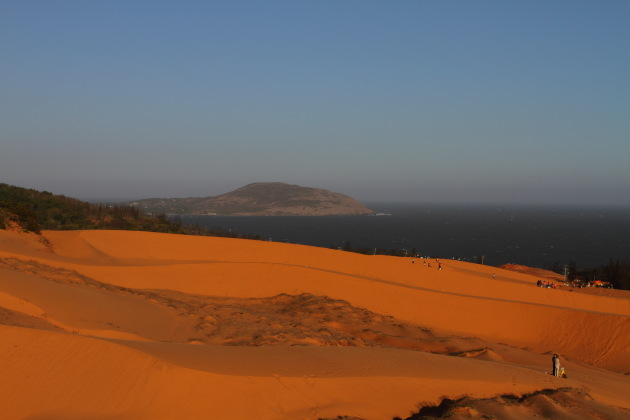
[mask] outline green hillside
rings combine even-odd
[[[167,218],[164,214],[154,215],[149,215],[134,207],[123,205],[95,204],[45,191],[38,191],[0,183],[0,229],[16,226],[26,231],[39,233],[43,230],[69,230],[92,229],[133,230],[172,233],[223,236],[228,236],[225,232],[189,226],[183,227],[180,222]],[[228,235],[241,237],[241,235]]]

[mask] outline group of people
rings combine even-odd
[[[431,263],[429,262],[427,262],[428,257],[424,257],[423,260],[423,266],[426,266],[431,267]],[[438,270],[441,270],[442,268],[441,264],[438,258],[437,257],[434,261],[438,263]],[[415,258],[417,257],[412,257],[411,261],[413,265],[415,262]]]
[[[557,287],[556,283],[554,282],[550,282],[542,280],[538,280],[537,282],[537,286],[540,287],[545,288],[549,288],[556,289]]]

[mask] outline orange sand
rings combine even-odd
[[[599,402],[630,410],[630,342],[630,301],[625,294],[604,296],[535,287],[537,276],[451,260],[431,261],[431,268],[418,259],[360,255],[327,249],[268,242],[136,232],[102,231],[43,232],[48,243],[34,235],[0,230],[0,419],[163,419],[186,418],[245,419],[314,419],[342,415],[370,419],[388,419],[408,416],[420,401],[436,402],[441,395],[482,397],[560,387],[582,388]],[[551,353],[558,352],[570,378],[562,379],[549,376]],[[296,301],[310,301],[307,314],[290,297],[274,297],[281,294],[302,296]]]

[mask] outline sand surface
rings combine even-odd
[[[630,297],[621,290],[598,294],[586,290],[536,288],[537,275],[450,260],[428,260],[355,254],[320,248],[268,242],[139,232],[103,231],[44,232],[43,237],[0,229],[0,419],[307,419],[330,418],[388,419],[409,417],[421,403],[437,404],[442,396],[467,398],[464,408],[451,409],[452,418],[481,418],[483,410],[498,418],[563,418],[630,418]],[[559,353],[569,378],[550,376],[552,353]],[[512,407],[501,396],[532,394]],[[562,388],[570,391],[539,392]]]

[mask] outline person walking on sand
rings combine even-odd
[[[554,355],[552,358],[552,362],[553,376],[559,377],[560,365],[560,361],[559,356],[558,354],[554,354]]]

